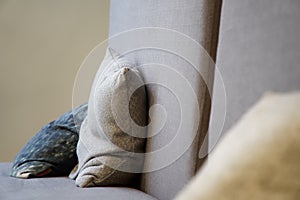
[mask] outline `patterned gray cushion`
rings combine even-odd
[[[78,167],[70,174],[70,178],[76,179],[76,184],[81,187],[116,185],[127,185],[132,184],[137,177],[136,172],[141,172],[143,165],[143,156],[146,132],[144,126],[147,121],[146,94],[144,84],[137,70],[122,57],[109,48],[95,78],[90,95],[89,102],[88,114],[81,127],[77,149],[77,153],[79,162]]]
[[[84,104],[68,112],[45,126],[26,144],[16,157],[13,164],[10,175],[14,177],[23,178],[50,176],[64,176],[69,174],[73,167],[77,164],[76,147],[78,140],[78,134],[81,124],[87,113],[87,104]]]

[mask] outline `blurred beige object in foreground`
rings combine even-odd
[[[191,182],[179,195],[175,200],[265,200],[269,199],[276,200],[294,200],[299,199],[300,193],[300,106],[300,92],[296,93],[284,94],[267,93],[254,107],[250,109],[230,131],[224,137],[217,146],[205,165]]]

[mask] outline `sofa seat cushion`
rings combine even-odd
[[[152,200],[156,199],[151,196],[136,189],[121,187],[106,187],[84,188],[77,188],[73,181],[67,177],[51,178],[25,179],[17,179],[9,176],[9,172],[12,165],[11,163],[0,163],[0,199],[11,200],[32,200],[39,199],[46,200],[61,200],[70,199],[74,200],[91,199],[100,199],[117,200],[121,199],[140,200]]]

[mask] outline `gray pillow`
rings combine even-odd
[[[76,147],[78,140],[78,133],[82,122],[85,118],[87,113],[87,104],[84,104],[64,114],[55,120],[44,126],[22,149],[15,158],[10,174],[11,176],[19,178],[43,177],[46,176],[67,176],[77,163]]]
[[[146,133],[147,111],[145,87],[139,72],[127,61],[109,48],[96,75],[90,95],[88,106],[88,114],[82,125],[79,136],[79,141],[77,147],[77,153],[79,162],[77,167],[70,173],[70,178],[76,179],[76,185],[82,187],[117,185],[131,185],[136,179],[139,171],[141,172],[143,165],[143,156]]]

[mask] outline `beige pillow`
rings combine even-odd
[[[206,164],[193,180],[178,196],[175,200],[283,200],[295,200],[300,198],[300,93],[282,94],[276,94],[268,93],[246,114],[242,118],[226,135],[214,151]]]
[[[129,185],[134,184],[139,172],[141,172],[143,167],[143,156],[146,133],[145,127],[147,120],[146,97],[144,84],[142,79],[136,68],[125,59],[109,48],[94,80],[93,86],[90,94],[87,117],[84,121],[80,130],[77,152],[79,162],[77,167],[71,172],[70,177],[76,180],[76,184],[81,187],[118,185]]]

